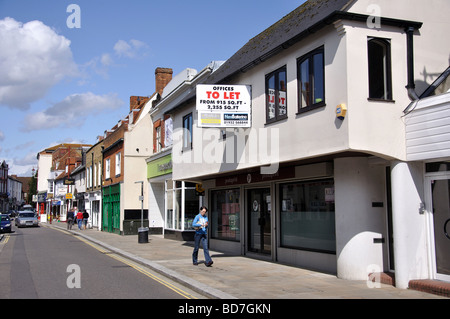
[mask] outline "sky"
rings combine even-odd
[[[186,68],[193,68],[200,71],[212,61],[223,61],[229,58],[249,40],[302,4],[305,0],[281,0],[276,2],[265,0],[232,0],[222,1],[190,0],[145,0],[0,0],[0,163],[4,160],[9,164],[9,175],[31,176],[33,169],[37,169],[37,154],[44,149],[62,143],[74,143],[95,144],[97,138],[128,115],[130,96],[151,96],[155,90],[155,68],[160,67],[172,68],[174,76]]]

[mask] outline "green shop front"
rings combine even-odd
[[[147,176],[149,184],[149,208],[150,229],[153,227],[158,228],[160,227],[165,238],[180,240],[193,240],[194,234],[194,230],[192,224],[194,217],[198,214],[200,206],[203,205],[203,198],[204,192],[199,184],[182,181],[177,181],[172,179],[172,157],[171,153],[162,153],[152,157],[147,160]]]
[[[108,232],[120,234],[120,208],[121,188],[121,184],[120,183],[109,186],[103,188],[103,207],[102,230]]]

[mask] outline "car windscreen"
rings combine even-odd
[[[36,215],[33,213],[20,213],[19,217],[20,217],[24,218],[22,217],[28,218],[32,218]]]
[[[8,216],[4,215],[1,216],[1,221],[9,221],[10,220]]]

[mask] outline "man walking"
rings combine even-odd
[[[194,249],[192,256],[194,265],[198,265],[198,254],[200,243],[201,242],[204,251],[205,261],[206,266],[209,267],[213,264],[213,262],[209,254],[207,234],[208,222],[208,218],[206,215],[207,209],[204,205],[200,209],[200,213],[195,217],[193,222],[193,226],[196,230],[195,234],[194,239],[195,244]]]
[[[70,230],[72,229],[72,224],[73,226],[75,216],[74,211],[73,209],[70,209],[67,215],[67,229]]]

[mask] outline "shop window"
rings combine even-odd
[[[368,61],[369,83],[369,99],[382,100],[392,100],[392,90],[391,67],[391,61],[390,44],[389,40],[377,38],[369,38],[368,43]]]
[[[298,182],[280,185],[280,209],[281,231],[280,235],[282,247],[304,250],[332,253],[336,253],[335,216],[334,187],[334,180],[322,180],[320,181]]]
[[[210,218],[211,222],[211,237],[217,239],[233,241],[240,241],[240,205],[239,201],[240,197],[240,193],[239,189],[234,189],[230,190],[216,190],[211,192]]]
[[[266,76],[266,122],[268,123],[276,121],[283,119],[287,117],[287,100],[286,77],[286,67],[282,67]]]
[[[320,107],[325,105],[325,87],[324,52],[323,47],[311,52],[297,60],[299,95],[299,102],[298,112],[300,113],[308,111],[315,108]]]
[[[200,197],[196,195],[195,188],[195,184],[179,181],[166,180],[166,228],[177,230],[193,230],[192,224],[194,217],[199,213],[200,203]],[[184,199],[184,205],[182,204]]]

